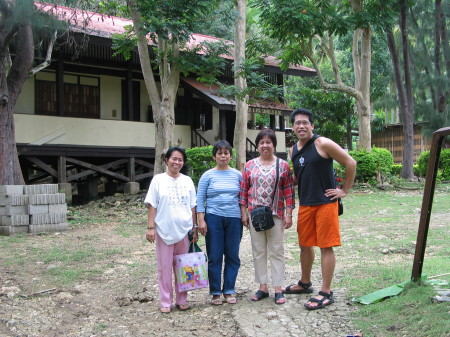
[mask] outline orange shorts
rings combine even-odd
[[[309,247],[318,246],[316,247],[325,248],[332,247],[341,245],[338,214],[338,202],[332,203],[313,206],[300,206],[298,213],[298,221],[297,228],[299,244],[300,246]]]

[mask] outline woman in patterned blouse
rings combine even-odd
[[[295,194],[292,174],[289,165],[285,160],[279,159],[279,178],[277,187],[274,193],[277,175],[275,150],[277,143],[275,132],[269,129],[264,129],[258,133],[255,142],[260,156],[247,162],[244,169],[243,178],[240,185],[241,189],[239,199],[241,209],[243,225],[250,230],[255,274],[255,282],[259,284],[259,290],[251,297],[251,301],[258,301],[269,296],[269,290],[268,285],[269,281],[268,260],[270,264],[272,285],[274,287],[276,304],[284,304],[286,300],[282,292],[282,287],[284,283],[285,266],[284,249],[284,230],[290,228],[292,224],[292,212],[295,205]],[[275,226],[268,230],[257,232],[250,224],[250,220],[247,212],[262,206],[272,207]]]

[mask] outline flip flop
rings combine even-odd
[[[185,303],[186,304],[176,304],[176,308],[181,311],[185,311],[191,309],[191,306]]]
[[[171,312],[171,308],[169,307],[162,307],[159,309],[161,313],[167,314]]]
[[[313,291],[311,282],[305,283],[298,281],[297,285],[301,287],[302,289],[293,290],[292,287],[296,285],[297,284],[292,284],[286,287],[284,291],[282,292],[285,294],[305,294],[312,293]]]
[[[260,301],[261,299],[269,297],[269,293],[267,292],[261,291],[263,290],[259,290],[254,294],[255,295],[251,297],[251,301]]]
[[[314,298],[310,298],[310,300],[306,303],[303,305],[309,310],[315,310],[322,309],[334,303],[335,302],[333,294],[333,292],[328,293],[321,291],[319,291],[319,295],[324,297],[320,299]],[[310,302],[318,303],[318,305],[316,306],[311,306],[311,305],[307,303]],[[325,301],[329,301],[327,302],[325,304]]]

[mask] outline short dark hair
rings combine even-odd
[[[172,147],[170,147],[167,151],[165,155],[165,159],[168,160],[171,156],[173,152],[177,151],[181,153],[182,155],[184,164],[181,170],[179,171],[183,174],[187,174],[187,168],[188,170],[187,163],[187,156],[184,149],[180,147],[176,146]]]
[[[266,136],[270,138],[274,146],[275,149],[277,145],[277,140],[275,132],[271,129],[262,129],[257,135],[255,141],[257,147],[262,138],[266,137]]]
[[[310,123],[313,124],[314,124],[314,116],[313,112],[307,109],[303,108],[298,108],[291,112],[290,117],[291,123],[294,123],[295,119],[295,116],[300,114],[305,115],[307,115]]]
[[[224,140],[218,140],[214,145],[212,151],[214,157],[220,149],[225,149],[229,151],[231,155],[232,151],[232,147],[228,141]]]

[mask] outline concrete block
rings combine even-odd
[[[40,214],[30,215],[30,223],[31,225],[50,224],[55,224],[67,222],[67,215],[64,213],[53,213],[49,214]]]
[[[65,194],[63,193],[57,193],[55,194],[41,194],[29,195],[29,204],[32,205],[42,205],[57,204],[61,204],[65,203]]]
[[[11,216],[12,215],[27,215],[28,213],[28,211],[27,206],[24,205],[20,206],[7,205],[3,206],[0,206],[0,216],[5,215]]]
[[[42,214],[48,214],[49,212],[49,206],[51,205],[28,205],[28,213],[29,215]]]
[[[140,186],[138,182],[129,182],[124,184],[124,194],[138,194],[140,189]]]
[[[66,223],[59,223],[57,224],[48,224],[32,225],[28,226],[28,232],[32,234],[44,233],[51,232],[55,232],[64,231],[68,229],[68,224]]]
[[[0,195],[0,205],[4,206],[5,205],[12,205],[16,206],[21,205],[27,205],[29,200],[27,195],[9,195],[11,196],[6,195],[2,194],[4,195]]]
[[[67,213],[67,204],[50,204],[52,205],[48,205],[48,213]]]
[[[0,194],[9,195],[23,195],[24,193],[24,185],[0,185]]]
[[[0,226],[0,235],[4,235],[8,236],[14,234],[23,233],[27,233],[29,229],[29,226]]]
[[[12,216],[4,215],[6,216],[1,216],[1,225],[4,226],[22,226],[29,225],[30,223],[30,217],[27,215],[10,215]]]
[[[40,184],[38,185],[25,185],[24,188],[24,192],[26,195],[43,194],[54,194],[58,193],[58,184]]]

